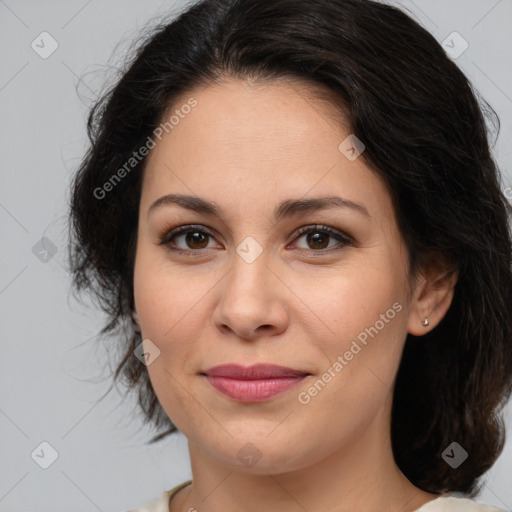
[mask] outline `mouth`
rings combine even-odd
[[[311,374],[307,372],[277,365],[261,364],[245,367],[234,364],[226,364],[211,368],[202,374],[217,391],[235,400],[242,402],[258,402],[267,400],[292,388]]]

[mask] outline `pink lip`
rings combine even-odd
[[[215,366],[205,372],[208,382],[220,392],[236,400],[247,402],[255,402],[267,400],[274,396],[287,390],[299,383],[309,374],[302,371],[277,365],[259,364],[248,367],[232,364]]]

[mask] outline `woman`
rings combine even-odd
[[[430,34],[397,8],[365,0],[203,0],[157,31],[139,49],[119,81],[91,112],[88,125],[91,146],[73,182],[71,262],[76,290],[91,289],[110,318],[102,333],[116,333],[125,355],[114,373],[136,391],[146,420],[163,430],[153,441],[179,430],[187,437],[193,478],[136,511],[383,511],[500,510],[474,502],[480,476],[491,467],[503,448],[504,430],[500,412],[510,395],[512,383],[512,291],[510,206],[500,188],[499,173],[489,149],[484,118],[467,79]],[[127,336],[126,318],[134,321]]]

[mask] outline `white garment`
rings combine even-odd
[[[471,499],[455,497],[439,497],[428,502],[413,512],[506,512],[499,508],[487,505],[481,504]]]
[[[413,512],[505,512],[503,509],[481,504],[471,499],[448,496],[442,496],[428,502]],[[139,508],[126,511],[129,512],[169,512],[169,501],[172,494],[184,486],[184,484],[163,493],[157,498],[145,504]]]

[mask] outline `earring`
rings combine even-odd
[[[424,321],[421,323],[425,326],[428,326],[429,324],[429,320],[427,316]]]

